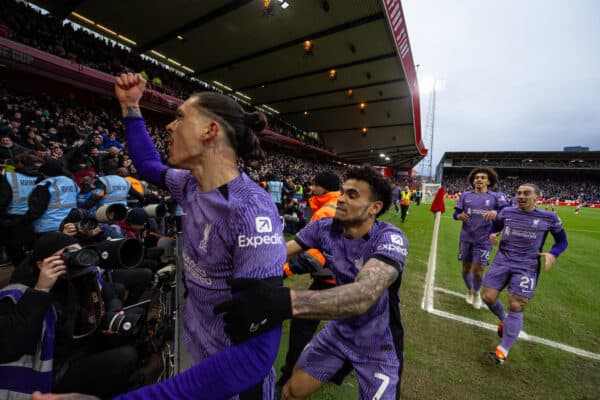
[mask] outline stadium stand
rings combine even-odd
[[[543,190],[543,196],[546,201],[573,202],[592,204],[600,204],[600,152],[561,152],[446,152],[438,165],[437,173],[446,189],[447,194],[455,194],[471,189],[466,180],[470,170],[477,166],[491,166],[498,172],[500,179],[499,190],[512,197],[519,184],[527,182],[536,184]]]
[[[148,280],[120,283],[115,279],[115,296],[125,302],[129,293],[147,287],[143,297],[152,301],[148,311],[140,320],[148,329],[135,339],[141,362],[127,389],[165,379],[189,366],[173,367],[179,362],[177,328],[171,320],[181,293],[174,293],[174,272],[171,240],[180,231],[176,206],[169,193],[139,180],[136,169],[127,152],[120,111],[113,97],[114,74],[135,71],[145,76],[149,83],[143,102],[146,125],[163,162],[168,163],[168,137],[165,127],[178,105],[193,92],[209,90],[227,94],[249,111],[259,110],[268,114],[269,128],[260,134],[261,145],[267,152],[267,160],[260,164],[238,164],[251,178],[265,188],[267,181],[277,180],[283,182],[282,201],[289,205],[300,199],[301,219],[308,220],[306,203],[312,178],[321,171],[335,171],[342,176],[350,165],[380,162],[379,153],[384,150],[391,159],[386,165],[407,171],[427,153],[421,141],[418,91],[414,66],[407,39],[402,18],[390,26],[390,15],[401,15],[399,0],[374,4],[357,3],[360,7],[344,7],[335,21],[325,15],[308,29],[319,30],[321,36],[332,35],[344,48],[335,52],[323,51],[318,65],[297,63],[296,68],[281,69],[280,76],[253,75],[262,68],[249,67],[244,75],[227,67],[215,74],[185,73],[148,57],[148,44],[133,47],[93,33],[88,27],[111,37],[110,30],[99,31],[100,24],[75,24],[71,7],[92,7],[91,13],[111,8],[105,5],[99,10],[90,2],[61,2],[34,2],[52,9],[47,13],[25,1],[0,0],[0,166],[4,173],[12,173],[20,167],[19,153],[34,155],[35,169],[42,163],[55,162],[83,188],[99,176],[118,173],[136,183],[144,190],[143,200],[128,197],[129,207],[166,204],[169,212],[165,217],[138,210],[110,227],[107,221],[101,221],[102,235],[113,229],[144,242],[145,255],[141,262],[153,275],[153,284],[148,287]],[[224,75],[229,83],[229,73],[248,80],[238,82],[237,87],[248,93],[266,88],[262,97],[273,101],[248,102],[239,92],[214,85],[214,77]],[[340,81],[325,80],[326,89],[316,76],[327,69],[322,66],[334,66],[340,70]],[[10,254],[2,250],[3,241],[0,245],[0,264],[5,267],[11,264]],[[289,57],[271,48],[273,64]],[[299,4],[305,17],[314,15],[313,5]],[[22,220],[2,210],[2,218],[9,217],[12,228]],[[377,48],[370,48],[372,35],[385,36]],[[62,229],[68,224],[80,224],[85,212],[78,221],[63,220]],[[3,267],[0,289],[8,282]],[[195,13],[207,13],[203,6],[196,5]],[[248,1],[227,11],[233,13]],[[347,44],[347,37],[354,37],[355,43]],[[254,50],[259,51],[263,45],[258,41]],[[259,31],[251,22],[247,29]],[[236,56],[225,52],[221,56],[229,58]],[[308,122],[308,112],[317,119]],[[108,397],[116,392],[97,394]],[[348,140],[352,134],[361,140]],[[243,46],[236,51],[251,51]],[[267,102],[281,111],[265,106]],[[188,29],[201,29],[201,24]]]

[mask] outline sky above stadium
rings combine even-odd
[[[561,151],[564,146],[582,145],[600,151],[600,0],[509,0],[501,1],[462,0],[452,1],[426,0],[402,0],[415,64],[419,65],[420,87],[426,92],[433,79],[441,80],[442,90],[437,92],[433,152],[433,171],[445,151]],[[422,119],[424,129],[429,107],[430,94],[422,93]]]

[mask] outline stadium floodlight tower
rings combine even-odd
[[[430,75],[423,75],[420,86],[421,90],[420,91],[422,95],[429,94],[429,99],[427,109],[427,115],[424,126],[424,142],[428,149],[427,153],[421,164],[421,172],[423,176],[432,181],[434,177],[433,168],[433,159],[435,120],[436,102],[437,92],[443,90],[443,81]]]

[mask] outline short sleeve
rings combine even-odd
[[[190,171],[170,168],[166,170],[165,181],[167,188],[175,200],[179,203],[183,205],[187,205],[186,197],[185,194],[187,186],[189,183],[190,179],[194,179]]]
[[[550,226],[550,231],[554,233],[558,233],[563,230],[563,226],[562,221],[558,215],[553,215],[553,220]]]
[[[500,210],[509,205],[509,204],[504,194],[500,192],[496,192],[495,194],[496,200],[496,210]]]
[[[301,247],[305,249],[314,248],[321,249],[320,242],[320,237],[321,227],[328,219],[321,219],[309,223],[299,232],[297,234],[295,239]]]
[[[390,264],[402,272],[408,255],[408,240],[404,234],[401,231],[394,227],[390,227],[382,232],[378,236],[377,240],[374,244],[374,251],[371,257],[379,259]]]
[[[233,248],[233,274],[235,278],[245,277],[250,278],[268,278],[282,275],[282,269],[286,259],[286,250],[282,223],[273,204],[271,203],[249,201],[235,208],[231,216],[232,220],[231,224],[234,243]]]
[[[461,193],[458,198],[454,208],[458,210],[463,211],[464,210],[464,206],[463,201],[464,193]]]

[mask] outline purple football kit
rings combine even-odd
[[[366,313],[353,317],[329,322],[306,347],[298,361],[300,368],[320,381],[327,382],[343,367],[350,363],[356,371],[361,399],[396,399],[398,395],[402,370],[403,356],[403,328],[401,320],[399,304],[399,291],[402,273],[408,251],[408,242],[403,232],[389,223],[376,221],[367,235],[357,239],[344,237],[342,225],[331,218],[325,218],[312,223],[299,232],[295,239],[303,249],[318,248],[324,255],[334,274],[337,286],[354,282],[364,264],[371,258],[378,259],[398,269],[400,276]]]
[[[460,237],[459,261],[469,262],[473,262],[484,265],[488,264],[491,248],[491,244],[489,240],[489,234],[493,221],[484,219],[483,216],[486,212],[496,210],[497,212],[509,204],[507,202],[502,194],[490,191],[483,193],[479,193],[468,191],[461,194],[455,206],[455,210],[460,214],[462,212],[469,216],[469,220],[463,222]]]
[[[232,298],[232,291],[226,282],[226,278],[280,278],[286,255],[282,224],[276,209],[268,194],[243,173],[215,190],[201,191],[194,176],[188,171],[169,168],[161,163],[160,158],[147,132],[143,118],[134,116],[124,118],[129,152],[140,176],[154,184],[168,188],[173,197],[186,213],[183,223],[183,270],[187,292],[183,315],[185,344],[194,366],[166,381],[119,396],[119,400],[157,399],[234,398],[253,399],[273,399],[275,373],[272,365],[278,350],[282,327],[277,327],[237,345],[233,345],[224,331],[223,315],[214,316],[213,309],[215,305]]]
[[[512,207],[504,208],[497,216],[494,224],[498,229],[502,229],[502,237],[498,252],[489,270],[485,276],[483,285],[500,291],[508,285],[508,292],[529,298],[533,298],[540,267],[540,260],[538,253],[542,251],[543,245],[548,233],[557,234],[563,230],[562,223],[559,217],[554,213],[538,209],[528,212]],[[559,252],[554,256],[558,256]]]
[[[531,299],[534,294],[537,283],[541,265],[539,253],[543,251],[544,243],[548,233],[551,233],[555,241],[550,253],[557,257],[565,250],[568,244],[566,236],[559,217],[554,213],[538,209],[526,211],[513,207],[506,207],[497,216],[494,224],[495,232],[502,231],[502,237],[497,255],[483,281],[483,285],[501,292],[507,285],[509,293]],[[492,304],[488,304],[490,311],[496,315],[501,322],[498,331],[502,339],[495,352],[489,354],[498,363],[504,362],[511,348],[518,337],[523,325],[523,310],[516,311],[512,310],[506,315],[501,301],[497,300]]]

